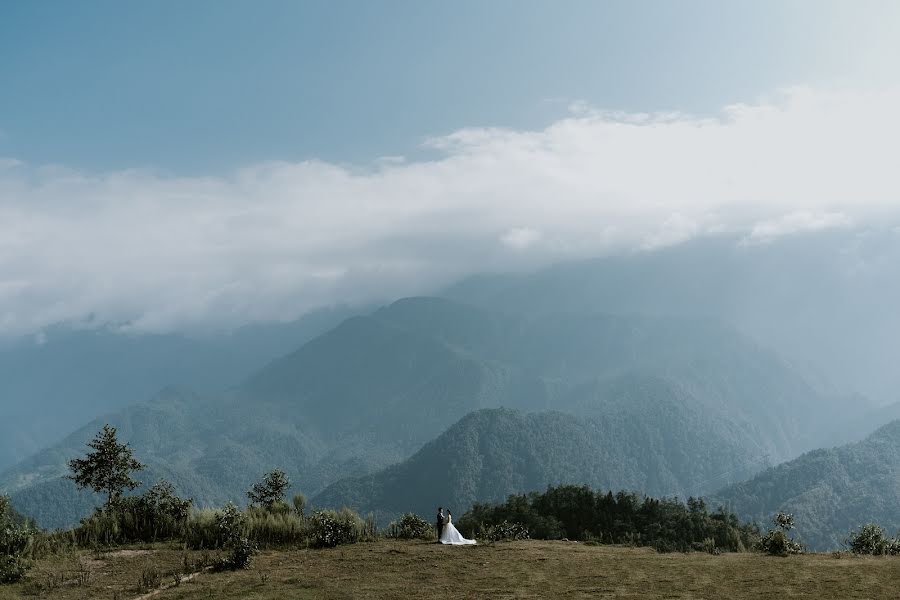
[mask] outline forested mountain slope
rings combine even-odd
[[[84,452],[84,444],[105,421],[117,426],[140,458],[155,470],[143,478],[150,483],[157,474],[173,479],[183,494],[193,496],[201,506],[229,499],[241,502],[245,489],[264,472],[275,467],[287,470],[297,488],[312,496],[342,477],[367,475],[405,459],[471,411],[502,406],[528,411],[549,409],[620,422],[625,431],[634,431],[639,421],[650,420],[648,437],[642,446],[628,446],[646,465],[656,464],[647,455],[668,455],[685,462],[685,468],[673,468],[664,488],[694,492],[743,478],[760,468],[815,446],[835,408],[774,355],[726,327],[704,320],[625,317],[590,313],[535,316],[510,316],[436,298],[409,298],[365,316],[351,318],[272,363],[226,393],[198,394],[174,388],[154,399],[96,420],[60,443],[0,476],[0,491],[11,492],[18,507],[47,526],[65,525],[84,513],[82,506],[62,492],[73,485],[61,480],[67,460]],[[690,446],[690,436],[727,441],[725,468],[712,483],[720,457],[699,451],[681,456],[674,448]],[[691,427],[666,428],[666,423],[692,423]]]
[[[777,511],[794,512],[798,537],[814,549],[839,548],[852,528],[857,528],[868,522],[875,522],[886,528],[891,536],[900,529],[900,419],[882,427],[862,441],[834,448],[816,450],[805,454],[794,460],[766,470],[748,481],[728,487],[716,494],[716,498],[740,516],[766,524]]]
[[[314,498],[314,504],[324,506],[348,506],[363,512],[374,512],[383,524],[407,510],[429,515],[437,505],[449,506],[459,515],[477,501],[500,501],[510,494],[540,490],[556,484],[584,484],[600,489],[628,489],[655,495],[678,495],[682,497],[724,472],[748,471],[745,448],[708,422],[701,413],[681,404],[675,397],[656,396],[651,403],[630,406],[620,410],[607,406],[589,418],[556,412],[524,413],[504,408],[472,412],[404,462],[368,476],[348,478],[331,485]],[[702,428],[710,433],[697,437],[697,428]],[[629,384],[640,386],[643,382],[632,379]]]

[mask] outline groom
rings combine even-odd
[[[438,536],[439,542],[443,531],[444,523],[444,518],[442,510],[442,507],[439,506],[437,510],[436,523],[436,528]]]

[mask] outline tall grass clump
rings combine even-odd
[[[273,505],[271,509],[256,507],[249,508],[246,514],[248,537],[263,548],[306,546],[309,538],[309,522],[292,507],[284,503]]]
[[[74,532],[79,545],[88,547],[117,545],[123,543],[164,541],[184,538],[192,504],[192,499],[184,499],[176,495],[173,486],[163,479],[141,496],[120,498],[113,506],[95,510],[94,514],[84,519]]]

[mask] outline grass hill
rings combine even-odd
[[[72,524],[90,500],[76,494],[71,483],[60,480],[67,460],[84,452],[84,445],[105,421],[114,424],[152,471],[141,476],[149,483],[163,475],[200,505],[244,500],[244,491],[268,469],[283,468],[306,495],[314,495],[340,479],[370,474],[404,460],[469,412],[504,406],[526,411],[551,409],[583,417],[605,416],[604,424],[620,418],[624,431],[637,431],[634,422],[649,418],[647,446],[627,446],[639,468],[681,459],[687,467],[668,469],[671,491],[704,489],[721,460],[714,452],[707,452],[706,439],[722,440],[726,462],[717,485],[748,475],[765,464],[794,456],[818,444],[817,432],[835,423],[831,401],[817,393],[777,357],[728,328],[707,321],[584,314],[510,316],[436,298],[405,299],[366,316],[350,318],[259,371],[225,393],[195,393],[173,387],[152,400],[101,418],[0,476],[0,492],[11,493],[17,506],[47,527]],[[649,472],[634,475],[637,486]]]
[[[728,487],[716,494],[717,498],[741,517],[765,523],[779,510],[794,513],[799,538],[811,547],[820,549],[840,547],[851,528],[857,528],[868,522],[875,522],[886,528],[891,535],[900,529],[900,419],[885,425],[860,442],[833,448],[811,451],[794,460],[767,470],[745,482]]]

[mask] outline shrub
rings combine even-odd
[[[158,588],[162,585],[162,575],[158,569],[153,565],[148,565],[143,570],[138,582],[138,588],[140,592],[146,592],[154,590]]]
[[[257,547],[246,538],[242,538],[233,542],[229,554],[224,558],[216,562],[215,566],[216,570],[231,570],[246,569],[250,567],[252,558],[258,551]]]
[[[851,531],[846,543],[852,553],[860,555],[885,555],[889,554],[893,555],[900,554],[900,540],[887,538],[884,529],[875,523],[868,523],[862,527],[859,531]]]
[[[704,552],[714,555],[719,555],[720,553],[715,541],[713,538],[706,538],[701,542],[694,542],[691,548],[695,551]]]
[[[25,560],[24,556],[32,541],[33,531],[27,523],[23,524],[17,522],[14,518],[8,499],[4,496],[0,496],[0,584],[11,583],[18,581],[24,576],[29,566]]]
[[[476,537],[489,541],[500,541],[523,540],[529,539],[529,533],[527,527],[520,523],[513,523],[505,520],[498,524],[486,527],[482,527]]]
[[[374,517],[370,515],[366,520],[361,519],[356,513],[349,509],[345,508],[340,511],[324,510],[315,512],[311,517],[310,528],[311,545],[318,548],[329,548],[339,545],[371,540],[376,537],[376,531]]]
[[[786,556],[792,554],[798,554],[802,552],[802,547],[786,534],[790,530],[794,527],[793,515],[780,512],[773,519],[776,528],[768,531],[759,541],[759,549],[768,554],[778,556]]]
[[[237,508],[234,504],[229,502],[225,506],[221,511],[215,513],[214,520],[220,546],[231,546],[242,538],[245,522],[245,517]]]
[[[390,524],[388,530],[388,536],[401,539],[433,539],[435,536],[435,530],[433,526],[424,519],[413,513],[407,513],[401,516],[399,520]]]
[[[330,548],[342,544],[352,543],[352,535],[353,525],[347,519],[341,519],[336,511],[316,511],[312,517],[312,541],[314,546],[320,548]]]

